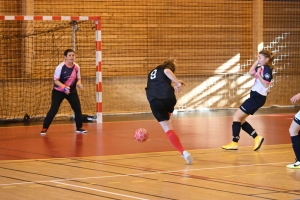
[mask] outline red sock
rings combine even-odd
[[[180,141],[178,137],[174,131],[172,130],[170,130],[166,132],[166,134],[173,146],[182,154],[184,150]]]

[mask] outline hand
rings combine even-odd
[[[81,90],[83,90],[83,85],[81,84],[77,84],[77,88]]]
[[[262,71],[261,67],[258,67],[255,75],[256,78],[261,77],[261,69]]]
[[[295,95],[290,99],[292,103],[296,103],[300,98],[300,93],[296,94],[298,95]]]
[[[177,84],[175,87],[174,85],[175,92],[177,93],[181,91],[182,87],[182,85],[178,86]]]
[[[262,68],[260,67],[258,67],[257,70],[257,74],[261,74],[261,72]]]
[[[185,83],[181,80],[179,80],[180,84],[183,86],[185,86]]]
[[[179,80],[179,83],[175,86],[174,87],[176,93],[180,92],[182,88],[182,86],[185,86],[185,83],[181,80]]]
[[[64,93],[68,95],[69,93],[70,95],[70,87],[66,86],[64,88]]]

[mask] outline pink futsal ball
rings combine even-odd
[[[144,142],[148,139],[149,135],[146,129],[142,128],[140,128],[136,130],[135,133],[135,139],[139,142]]]

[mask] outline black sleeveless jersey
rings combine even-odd
[[[173,97],[175,96],[173,87],[171,84],[172,81],[166,76],[164,72],[164,70],[166,69],[159,66],[154,69],[148,74],[148,79],[147,83],[146,92],[147,98],[149,102],[153,100],[154,99],[164,99],[168,98]]]

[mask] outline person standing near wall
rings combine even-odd
[[[86,133],[87,131],[81,128],[83,124],[82,119],[82,114],[80,100],[77,92],[77,88],[81,90],[84,88],[81,83],[81,79],[80,68],[78,64],[74,62],[75,58],[75,51],[71,49],[66,49],[64,53],[65,60],[56,67],[54,74],[54,86],[52,91],[51,106],[44,120],[43,127],[41,131],[41,136],[45,136],[48,129],[58,111],[61,104],[64,99],[66,98],[75,114],[76,132],[79,133]]]

